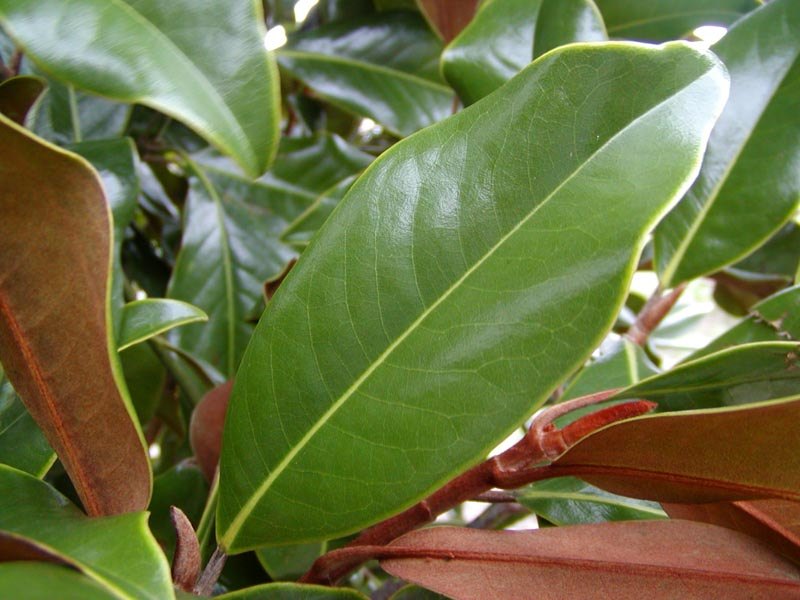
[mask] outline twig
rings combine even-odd
[[[678,300],[685,289],[686,284],[684,283],[677,286],[666,295],[664,295],[659,287],[648,300],[637,316],[636,320],[627,333],[627,337],[633,342],[640,346],[645,346],[650,335],[666,316]]]
[[[504,452],[481,463],[452,480],[429,497],[408,509],[364,531],[345,548],[320,557],[300,581],[306,583],[334,584],[362,562],[372,557],[368,552],[364,556],[357,550],[361,547],[381,547],[403,534],[431,522],[439,515],[494,488],[512,489],[553,476],[554,472],[548,464],[585,436],[610,423],[649,412],[655,405],[649,402],[637,401],[611,406],[582,417],[562,429],[557,429],[554,424],[555,419],[578,408],[600,403],[613,396],[616,390],[608,390],[559,404],[540,413],[533,421],[526,435],[516,444]]]
[[[218,545],[208,562],[205,568],[198,579],[193,591],[195,595],[206,596],[210,596],[218,579],[224,567],[227,556]]]
[[[505,491],[491,490],[480,494],[471,499],[474,502],[497,503],[513,503],[517,501],[516,495]]]

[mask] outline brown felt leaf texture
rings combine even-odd
[[[46,144],[6,118],[0,116],[0,316],[0,359],[9,379],[58,454],[89,515],[104,515],[146,509],[151,491],[151,472],[148,458],[121,378],[117,373],[115,349],[110,345],[108,294],[111,253],[110,214],[101,184],[93,169],[81,158]]]
[[[739,408],[658,414],[615,423],[584,438],[558,458],[548,469],[553,476],[576,475],[597,486],[622,495],[672,503],[704,503],[721,501],[778,498],[800,502],[800,438],[797,434],[797,425],[800,421],[800,399],[763,403]]]
[[[447,44],[460,33],[473,17],[477,8],[478,0],[418,0],[418,5],[425,16]]]
[[[494,598],[536,598],[540,600],[569,600],[581,598],[612,598],[619,600],[705,599],[722,597],[727,600],[800,598],[800,574],[795,566],[746,535],[710,525],[685,521],[648,521],[611,523],[527,531],[485,531],[459,528],[439,527],[413,532],[399,538],[385,549],[380,565],[391,574],[459,600]]]
[[[213,479],[219,462],[222,442],[222,435],[225,417],[233,384],[232,380],[215,387],[205,394],[193,411],[190,423],[190,444],[199,467],[205,477],[210,483]]]

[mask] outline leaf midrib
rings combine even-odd
[[[706,77],[709,71],[706,70],[678,91],[661,100],[628,123],[608,139],[558,185],[535,207],[468,269],[406,328],[370,365],[342,395],[322,414],[318,420],[286,455],[250,497],[234,518],[225,533],[220,536],[220,544],[224,547],[230,546],[237,536],[243,524],[272,485],[316,434],[361,386],[386,360],[429,316],[500,248],[519,231],[569,183],[588,165],[610,145],[625,133]]]

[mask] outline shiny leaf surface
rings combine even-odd
[[[123,307],[120,331],[117,339],[118,349],[123,350],[176,327],[190,323],[207,321],[208,317],[202,310],[190,304],[181,301],[162,298],[156,299],[146,299],[130,302]]]
[[[800,594],[800,575],[794,566],[749,537],[723,528],[683,521],[658,521],[577,526],[530,531],[510,531],[498,532],[440,527],[414,532],[401,537],[388,547],[396,553],[408,551],[408,557],[382,559],[381,566],[389,573],[427,587],[457,600],[485,598],[528,598],[532,589],[541,600],[608,597],[630,599],[647,597],[656,600],[677,598],[698,600],[711,598],[750,599],[790,598]]]
[[[545,56],[488,99],[388,150],[362,175],[308,248],[266,308],[237,376],[223,440],[218,531],[222,545],[232,553],[263,545],[326,539],[353,531],[409,505],[480,458],[544,401],[554,387],[586,359],[614,322],[649,227],[683,191],[696,170],[705,139],[724,98],[726,83],[718,63],[709,55],[678,42],[657,49],[619,43],[607,46],[574,45]],[[550,102],[548,90],[567,95],[571,101]],[[635,81],[647,94],[623,93]],[[300,483],[314,472],[313,488]]]
[[[734,406],[783,398],[800,394],[800,365],[798,361],[798,344],[790,342],[763,342],[732,347],[682,363],[669,371],[646,379],[618,393],[617,398],[644,398],[658,402],[658,411],[675,411]]]
[[[112,345],[109,283],[112,252],[110,213],[98,176],[83,159],[39,141],[4,117],[0,117],[0,242],[0,256],[16,257],[0,265],[0,359],[10,380],[66,468],[88,512],[95,515],[145,509],[149,499],[151,482],[149,461],[119,369],[116,350]],[[37,252],[29,251],[31,243],[36,245]]]
[[[30,562],[10,562],[0,564],[0,589],[10,598],[21,600],[42,600],[56,597],[60,600],[119,600],[126,597],[116,594],[78,572],[62,566]]]
[[[726,65],[731,77],[731,94],[724,111],[713,131],[698,179],[684,198],[657,229],[654,240],[655,262],[662,284],[666,287],[713,272],[742,258],[763,243],[789,219],[800,201],[800,22],[800,4],[794,0],[774,0],[741,20],[712,49]]]
[[[278,52],[278,60],[281,67],[316,91],[319,95],[340,107],[357,115],[369,117],[397,135],[405,136],[441,120],[450,114],[453,101],[453,91],[441,82],[438,70],[438,61],[442,48],[441,42],[430,30],[420,16],[406,11],[392,14],[378,15],[344,23],[335,23],[291,36],[289,43]]]
[[[777,498],[800,501],[800,455],[795,444],[787,442],[796,439],[796,424],[800,416],[800,400],[794,399],[729,409],[662,414],[623,421],[600,430],[584,438],[554,462],[553,475],[574,475],[611,492],[628,496],[673,503],[698,503],[733,500]]]
[[[170,297],[188,302],[204,310],[209,316],[209,323],[185,326],[172,332],[169,338],[176,346],[206,361],[231,378],[235,372],[253,329],[246,319],[262,293],[264,281],[281,272],[285,264],[298,253],[280,239],[286,227],[331,186],[363,169],[373,159],[335,136],[321,135],[316,137],[284,140],[271,171],[256,181],[246,179],[230,161],[214,155],[197,155],[186,209],[182,243],[168,291]]]
[[[517,497],[519,502],[550,522],[558,526],[616,521],[641,520],[666,518],[666,515],[657,504],[649,502],[611,494],[575,478],[565,477],[535,483],[518,492]]]
[[[728,25],[758,5],[756,0],[649,0],[645,2],[638,0],[594,0],[601,12],[611,37],[634,39],[645,41],[664,41],[685,36],[697,27],[704,25]]]
[[[537,57],[558,46],[573,42],[606,40],[606,35],[602,20],[591,0],[490,0],[483,3],[473,20],[446,49],[442,57],[442,69],[446,78],[456,90],[464,104],[471,104],[495,90]]]
[[[26,474],[0,465],[0,531],[10,535],[0,535],[0,547],[13,550],[15,538],[32,542],[56,559],[76,568],[120,598],[164,600],[173,597],[169,569],[165,558],[148,529],[146,513],[135,513],[99,518],[89,518],[50,486]]]
[[[264,28],[259,4],[253,1],[231,3],[211,3],[198,11],[191,0],[176,0],[166,3],[155,0],[80,0],[66,4],[58,0],[1,0],[0,5],[0,22],[37,64],[60,79],[91,92],[121,101],[148,105],[176,118],[190,126],[223,151],[234,157],[250,175],[256,176],[267,170],[276,146],[279,114],[277,73],[273,61],[263,46]],[[214,31],[214,43],[208,43],[208,31]],[[136,43],[120,43],[119,40],[136,40]]]

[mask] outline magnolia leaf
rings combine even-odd
[[[601,12],[610,36],[617,38],[636,39],[646,41],[665,41],[685,36],[699,26],[708,25],[724,26],[733,22],[758,5],[758,0],[648,0],[644,3],[640,0],[594,0]]]
[[[260,4],[252,0],[234,3],[210,3],[198,11],[193,0],[79,0],[64,4],[59,0],[0,0],[0,23],[38,66],[60,79],[85,90],[123,102],[144,104],[174,117],[191,127],[222,151],[234,157],[249,175],[256,176],[266,171],[274,154],[278,139],[279,95],[277,70],[263,43],[265,32]],[[210,31],[215,32],[213,45],[208,43]]]
[[[72,566],[82,572],[118,598],[163,600],[173,597],[169,567],[164,556],[147,527],[147,513],[132,513],[100,518],[89,518],[49,485],[33,477],[5,466],[0,467],[0,554],[13,561],[16,547],[32,544],[55,561]]]
[[[800,80],[800,4],[795,0],[773,0],[737,23],[712,49],[726,65],[731,77],[730,98],[710,137],[704,163],[697,180],[684,198],[656,230],[654,240],[655,264],[663,286],[668,287],[713,272],[746,256],[780,229],[796,210],[800,197],[800,171],[796,167],[800,158],[800,96],[796,93]]]
[[[366,600],[365,596],[352,589],[330,587],[314,585],[303,585],[291,583],[272,583],[243,589],[217,596],[217,600]]]
[[[392,542],[383,554],[380,566],[391,574],[424,586],[456,600],[486,598],[530,598],[532,589],[541,600],[608,597],[630,599],[646,597],[654,600],[723,598],[740,600],[751,599],[789,598],[800,594],[800,575],[795,566],[743,534],[714,526],[682,521],[651,521],[578,526],[528,531],[489,531],[443,527],[411,532]]]
[[[469,22],[475,13],[479,0],[416,0],[420,10],[436,32],[447,42],[453,39]]]
[[[399,12],[394,14],[370,16],[355,20],[333,23],[305,32],[298,32],[290,36],[289,43],[277,53],[281,68],[302,81],[324,98],[343,109],[361,116],[369,117],[397,135],[405,136],[441,120],[451,113],[453,102],[453,91],[442,83],[438,70],[438,60],[443,46],[420,16],[409,12]]]
[[[473,20],[445,50],[442,57],[442,73],[456,90],[464,104],[471,104],[495,90],[526,66],[535,58],[558,46],[572,42],[605,40],[606,36],[601,17],[591,0],[490,0],[482,3]]]
[[[207,321],[208,317],[202,310],[188,303],[171,299],[160,298],[156,299],[146,299],[130,302],[123,307],[120,331],[117,342],[120,351],[174,328],[190,323]]]
[[[215,475],[220,455],[224,422],[233,382],[229,381],[208,392],[197,405],[192,413],[189,430],[191,447],[198,465],[205,476],[207,481],[211,482]]]
[[[24,599],[34,599],[57,598],[61,600],[119,600],[127,596],[116,594],[89,578],[69,568],[50,564],[31,562],[10,562],[0,564],[0,588],[9,598]]]
[[[0,256],[16,257],[0,265],[0,358],[9,379],[63,463],[88,513],[97,515],[145,509],[149,500],[152,476],[144,441],[120,371],[116,350],[112,343],[109,284],[112,258],[110,212],[98,175],[83,159],[39,140],[4,117],[0,117],[0,238]]]
[[[796,444],[789,442],[797,439],[796,425],[800,416],[800,400],[794,399],[726,409],[660,414],[627,420],[606,427],[582,439],[562,455],[548,468],[553,476],[566,475],[578,476],[592,484],[616,494],[664,502],[681,503],[703,503],[720,501],[777,498],[800,501],[800,455]]]
[[[358,179],[268,304],[239,369],[226,420],[221,465],[218,538],[226,551],[338,537],[380,520],[415,502],[481,458],[532,412],[564,378],[584,362],[610,328],[621,306],[648,229],[685,189],[697,170],[704,142],[725,97],[725,74],[714,56],[679,42],[656,48],[633,44],[573,45],[549,53],[487,99],[389,149]],[[643,93],[626,93],[634,83]],[[302,483],[313,472],[314,486]]]
[[[24,125],[28,113],[35,105],[45,88],[45,83],[40,77],[18,76],[0,82],[0,112],[19,125]]]

